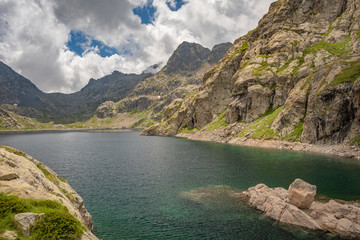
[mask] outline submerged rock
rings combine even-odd
[[[226,202],[232,202],[236,201],[237,202],[239,201],[239,197],[243,197],[246,195],[243,195],[241,190],[227,186],[223,185],[218,185],[216,186],[201,187],[189,191],[185,191],[180,193],[180,197],[186,200],[189,200],[196,203],[205,204],[216,204],[218,203],[223,204]]]

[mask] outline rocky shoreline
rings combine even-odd
[[[92,233],[93,229],[93,224],[91,215],[85,208],[83,200],[79,194],[68,184],[66,180],[60,177],[52,170],[34,158],[18,150],[8,146],[0,146],[0,194],[5,194],[2,201],[6,204],[6,198],[19,197],[12,200],[22,202],[28,200],[31,202],[44,201],[46,206],[54,207],[60,203],[66,210],[66,214],[69,214],[82,224],[85,230],[82,234],[81,240],[97,240],[98,238]],[[4,232],[0,232],[0,238],[9,239],[20,239],[16,236],[31,236],[31,231],[43,217],[45,213],[32,212],[28,210],[24,212],[21,210],[13,212],[14,216],[14,221],[19,225],[19,229],[8,229]]]
[[[233,137],[223,134],[223,132],[219,130],[216,130],[212,132],[202,131],[201,133],[200,131],[192,133],[178,133],[176,137],[186,138],[190,140],[205,141],[221,143],[225,143],[244,146],[253,147],[268,148],[272,149],[285,150],[302,151],[306,152],[324,154],[332,156],[347,158],[358,160],[360,160],[360,147],[355,146],[351,146],[343,144],[333,145],[328,145],[312,144],[297,142],[292,142],[280,140],[267,140],[263,139],[261,140],[249,138],[243,138]]]

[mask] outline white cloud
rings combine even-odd
[[[99,78],[115,70],[139,73],[147,67],[158,62],[165,62],[179,44],[183,41],[197,42],[210,48],[216,43],[233,41],[256,26],[259,19],[267,10],[272,0],[190,0],[176,12],[171,11],[167,5],[175,6],[174,0],[153,0],[153,4],[157,9],[155,22],[148,25],[142,25],[140,18],[132,13],[132,9],[139,5],[145,5],[147,0],[108,0],[104,1],[90,0],[0,0],[0,59],[28,78],[44,91],[74,92],[80,89],[92,78]],[[119,52],[129,52],[133,54],[123,56],[115,55],[103,58],[96,54],[97,49],[89,48],[83,56],[78,56],[66,48],[70,30],[82,31],[112,47],[117,48]]]

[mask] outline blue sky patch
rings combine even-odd
[[[82,56],[83,53],[88,49],[97,47],[99,50],[98,54],[102,57],[107,57],[111,56],[115,54],[119,54],[117,50],[104,44],[104,43],[95,39],[89,35],[86,34],[80,31],[76,31],[72,30],[71,32],[70,30],[70,39],[67,44],[66,44],[70,51],[74,51],[77,55]]]
[[[171,1],[168,1],[166,2],[170,10],[175,11],[176,11],[181,8],[181,7],[187,3],[186,1],[182,0],[175,0],[175,7],[173,7],[171,3],[169,2]]]
[[[139,6],[133,9],[133,13],[141,18],[141,23],[144,24],[152,24],[155,19],[156,8],[153,6],[153,2],[154,1],[150,0],[143,6]]]

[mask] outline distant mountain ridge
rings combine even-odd
[[[138,83],[151,76],[151,73],[133,74],[125,74],[115,71],[111,74],[97,80],[91,79],[87,85],[78,92],[70,94],[54,93],[44,93],[39,89],[30,81],[17,73],[4,63],[0,62],[0,104],[7,105],[7,109],[15,112],[21,115],[33,117],[42,121],[51,121],[65,123],[85,120],[93,116],[95,110],[101,103],[109,100],[113,100],[117,101],[125,97]]]
[[[170,103],[173,99],[183,97],[191,90],[184,87],[192,85],[191,89],[198,86],[202,81],[202,73],[218,60],[222,58],[231,45],[231,43],[218,44],[211,50],[195,43],[183,42],[174,52],[164,68],[152,78],[153,74],[160,70],[161,64],[156,64],[150,67],[140,74],[126,74],[116,71],[97,80],[91,78],[87,85],[77,92],[69,94],[55,93],[44,93],[29,80],[17,73],[4,63],[0,62],[0,105],[6,110],[15,112],[20,115],[31,117],[43,122],[68,123],[79,121],[85,121],[91,118],[94,114],[96,110],[102,103],[110,101],[117,102],[124,100],[121,104],[121,108],[118,112],[129,112],[135,109],[140,110],[144,110],[148,108],[159,95],[164,96],[177,89],[177,93],[169,95],[161,103],[156,106],[156,110],[160,111],[165,105]],[[138,95],[145,95],[150,96],[141,99],[144,104],[139,103]],[[99,114],[106,117],[107,115]]]

